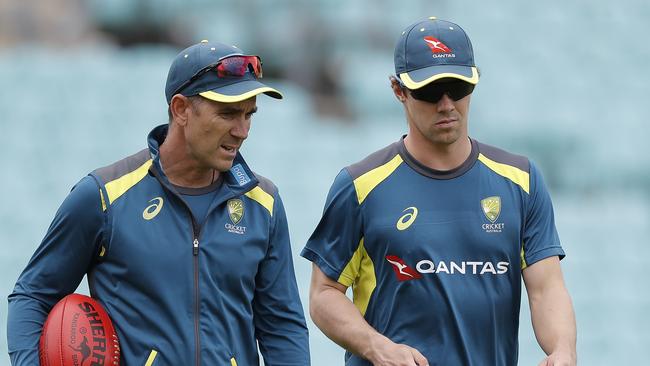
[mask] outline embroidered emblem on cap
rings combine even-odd
[[[436,38],[431,36],[425,36],[423,39],[425,42],[429,47],[434,54],[437,53],[452,53],[452,50],[442,42]]]

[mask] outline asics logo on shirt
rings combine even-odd
[[[401,231],[406,229],[412,225],[412,224],[415,220],[418,214],[418,209],[415,207],[408,207],[402,212],[407,212],[399,218],[396,224],[397,229]]]
[[[163,198],[159,197],[156,197],[152,199],[148,202],[154,202],[145,208],[142,214],[142,217],[146,220],[150,220],[157,216],[158,214],[161,210],[163,206],[164,202]]]

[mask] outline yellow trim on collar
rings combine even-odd
[[[274,92],[278,94],[283,97],[281,93],[273,88],[267,87],[261,87],[247,92],[239,95],[230,95],[220,94],[213,91],[207,91],[198,94],[207,99],[219,102],[226,103],[230,103],[239,102],[245,100],[262,93],[269,92]]]
[[[479,80],[479,76],[478,71],[476,67],[472,67],[472,77],[467,77],[459,74],[453,73],[447,73],[437,74],[430,77],[422,81],[417,82],[411,79],[408,73],[403,73],[398,76],[407,88],[412,90],[421,88],[430,83],[443,78],[453,78],[462,80],[472,84],[477,84]]]

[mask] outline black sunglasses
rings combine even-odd
[[[409,90],[414,99],[431,103],[437,103],[446,93],[453,101],[457,101],[465,97],[473,92],[475,85],[458,79],[447,79],[449,80],[441,79],[443,80],[431,83],[419,89]]]

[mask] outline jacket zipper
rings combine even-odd
[[[200,366],[201,362],[200,351],[200,323],[199,319],[200,311],[199,275],[199,265],[198,261],[199,247],[199,240],[201,228],[196,221],[189,205],[172,189],[168,186],[160,176],[157,169],[150,169],[164,188],[171,192],[171,194],[179,198],[189,212],[192,226],[193,240],[192,244],[194,277],[194,331],[196,348],[195,353],[196,366]]]
[[[195,353],[196,365],[200,366],[200,332],[199,328],[200,304],[199,279],[199,260],[198,256],[199,250],[199,240],[200,230],[190,210],[193,232],[193,241],[192,245],[193,249],[194,288],[194,328],[195,342],[196,346]]]

